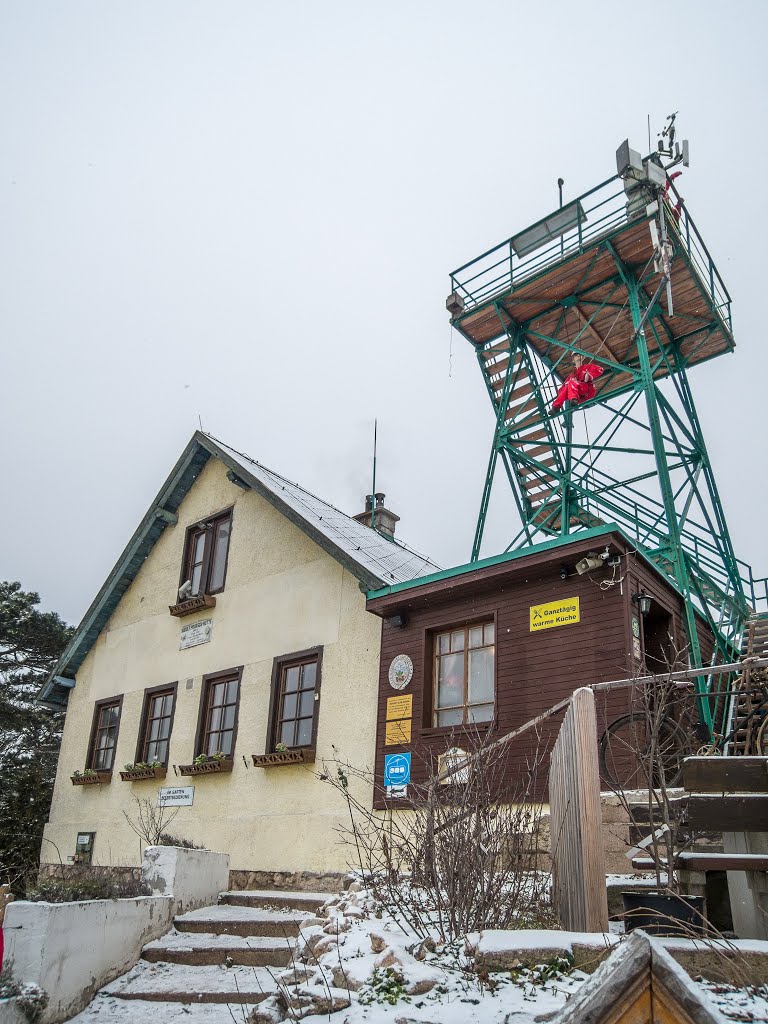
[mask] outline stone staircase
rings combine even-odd
[[[129,1022],[133,1024],[169,1024],[176,1021],[232,1024],[232,1006],[236,1022],[245,1021],[254,1006],[276,991],[275,976],[292,966],[302,922],[310,919],[333,894],[297,891],[256,890],[221,893],[218,904],[176,916],[173,929],[166,935],[143,946],[141,959],[135,967],[103,988],[85,1010],[72,1019],[70,1024]]]

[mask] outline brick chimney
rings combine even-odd
[[[379,491],[374,495],[365,495],[365,511],[352,517],[356,521],[367,526],[372,526],[379,533],[388,539],[393,539],[396,525],[400,518],[384,506],[385,494]]]

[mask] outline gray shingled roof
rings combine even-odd
[[[210,438],[219,447],[230,454],[246,472],[260,480],[265,487],[278,496],[298,515],[324,534],[329,541],[387,585],[405,582],[440,570],[440,566],[396,540],[390,540],[308,491],[220,441]]]
[[[202,432],[196,432],[165,482],[89,608],[39,695],[40,699],[51,704],[65,705],[77,671],[159,538],[169,524],[174,523],[182,501],[211,457],[219,458],[228,468],[230,477],[261,495],[355,576],[363,589],[372,590],[401,583],[440,570],[439,566],[398,541],[389,540],[294,483]]]

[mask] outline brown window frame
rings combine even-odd
[[[236,681],[238,685],[232,733],[231,751],[225,757],[233,760],[236,747],[239,717],[239,711],[242,689],[242,680],[243,666],[234,668],[205,675],[203,677],[195,743],[195,756],[199,756],[205,752],[206,741],[211,732],[219,732],[223,730],[211,730],[207,729],[211,709],[209,701],[210,694],[216,683]]]
[[[276,657],[273,662],[266,748],[267,753],[273,753],[280,740],[278,735],[282,721],[281,714],[283,691],[283,682],[286,671],[290,668],[312,663],[316,665],[314,693],[315,693],[310,744],[296,745],[287,749],[292,750],[316,751],[322,672],[323,646],[312,648]]]
[[[429,694],[424,703],[426,729],[447,731],[463,729],[483,729],[492,726],[496,718],[498,709],[498,691],[497,680],[498,658],[498,626],[495,614],[477,619],[441,626],[430,631],[426,654],[429,667]],[[454,710],[454,708],[438,709],[436,705],[438,694],[438,659],[440,655],[438,647],[438,637],[460,631],[464,631],[464,701],[462,705],[455,705],[456,709],[463,708],[463,719],[461,723],[447,724],[438,724],[438,711]],[[493,625],[494,634],[493,649],[493,701],[484,701],[473,704],[468,703],[468,674],[469,631],[475,628]],[[492,704],[493,712],[490,718],[475,722],[470,720],[468,714],[470,707]]]
[[[169,731],[167,739],[169,754],[170,750],[170,742],[173,730],[175,716],[178,681],[168,684],[145,688],[143,700],[139,731],[137,741],[135,763],[149,763],[145,755],[148,742],[147,736],[150,719],[149,712],[154,698],[163,695],[172,695]],[[170,758],[166,757],[161,763],[166,768]]]
[[[123,694],[95,701],[86,761],[86,768],[112,773],[114,769],[122,714]],[[111,707],[117,707],[118,711],[117,727],[115,732],[111,763],[109,768],[97,768],[95,764],[96,745],[99,729],[99,723],[102,711]]]
[[[179,584],[179,588],[194,576],[192,559],[196,542],[199,536],[204,536],[203,552],[201,566],[201,578],[200,589],[191,596],[220,594],[225,588],[228,566],[228,558],[232,539],[233,517],[233,506],[229,507],[188,527],[186,532]],[[214,588],[210,587],[217,526],[229,521],[229,532],[221,586]]]

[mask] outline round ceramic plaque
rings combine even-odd
[[[413,664],[411,658],[407,655],[401,655],[395,657],[390,665],[388,675],[389,682],[392,687],[397,690],[402,690],[408,685],[412,678],[413,674]]]

